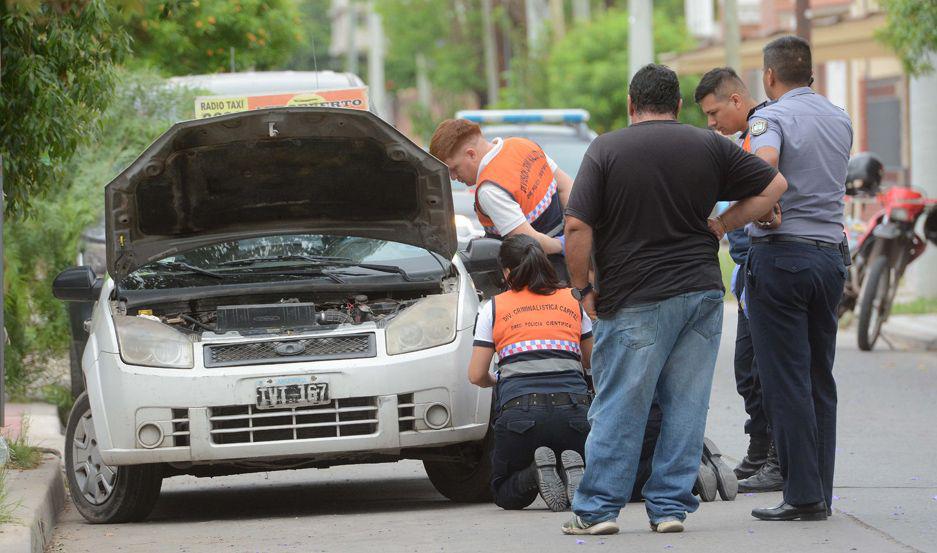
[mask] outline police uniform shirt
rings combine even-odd
[[[781,227],[767,231],[756,226],[750,231],[753,237],[781,234],[834,243],[840,242],[843,236],[845,184],[848,160],[853,138],[850,118],[844,111],[808,87],[801,87],[788,92],[750,117],[751,150],[754,154],[762,147],[774,147],[779,153],[779,169],[788,182],[788,188],[780,200],[783,215]]]

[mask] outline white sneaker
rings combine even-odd
[[[611,520],[591,524],[583,521],[578,515],[571,520],[565,523],[562,528],[563,533],[569,535],[604,535],[617,534],[619,531],[619,527],[615,521]]]
[[[657,523],[651,522],[650,525],[652,531],[659,533],[679,533],[684,531],[684,525],[682,521],[674,519],[669,520],[664,520]]]

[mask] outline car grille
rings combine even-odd
[[[376,353],[375,339],[373,333],[356,335],[308,338],[228,344],[205,345],[204,350],[204,363],[206,367],[218,367],[272,363],[288,363],[305,361],[375,357]]]
[[[398,404],[398,428],[400,432],[414,431],[415,429],[414,402],[413,404],[414,397],[412,393],[410,394],[402,394],[397,396]]]
[[[174,441],[173,446],[190,446],[190,441],[189,416],[188,409],[172,408],[172,419],[173,431],[171,435]]]
[[[375,434],[378,429],[378,410],[376,397],[336,399],[325,405],[306,407],[270,409],[259,409],[253,405],[215,407],[210,409],[211,439],[214,444],[230,444],[332,438]]]

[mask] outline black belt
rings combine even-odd
[[[576,404],[581,405],[591,405],[591,399],[588,395],[560,392],[558,393],[533,393],[520,396],[507,402],[503,405],[502,410],[505,410],[518,407],[549,405],[556,406]]]
[[[771,235],[773,236],[755,237],[751,239],[752,244],[761,244],[765,243],[769,244],[774,243],[797,243],[815,246],[816,247],[823,248],[838,249],[840,244],[786,235]]]

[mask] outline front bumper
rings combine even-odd
[[[432,448],[484,439],[489,424],[491,392],[468,384],[465,373],[472,347],[471,330],[459,331],[453,343],[427,350],[394,356],[380,355],[370,358],[205,369],[197,353],[195,369],[185,370],[147,368],[123,364],[119,354],[95,351],[93,346],[86,349],[85,368],[94,423],[103,461],[115,466],[158,462],[202,463],[299,457],[312,460],[349,459],[386,456],[393,458],[406,448]],[[273,412],[255,409],[257,380],[283,376],[315,376],[319,382],[328,382],[333,403],[329,406]],[[161,436],[156,445],[141,437],[141,427],[148,426],[146,437]],[[385,351],[382,331],[377,332],[378,351]],[[440,419],[440,405],[449,415]],[[432,418],[427,413],[432,406],[436,410]]]

